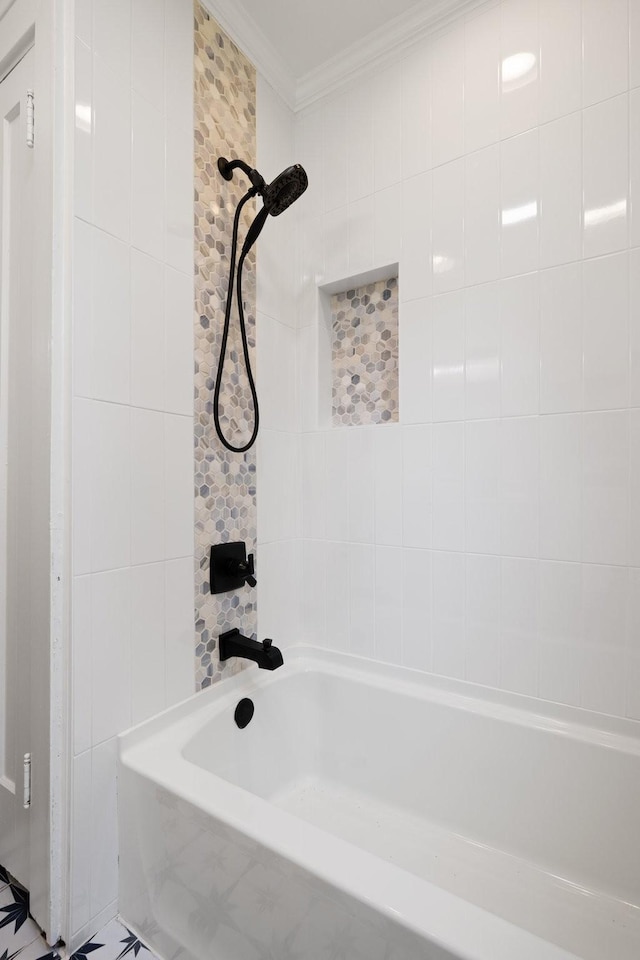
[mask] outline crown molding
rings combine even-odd
[[[318,100],[357,78],[378,72],[381,65],[398,59],[413,46],[433,34],[444,29],[459,17],[481,6],[487,6],[487,0],[440,0],[436,4],[427,6],[421,2],[377,29],[369,33],[297,80],[295,110],[302,110]]]
[[[216,20],[221,27],[252,62],[256,68],[292,110],[296,110],[296,81],[294,75],[287,67],[267,37],[240,3],[232,0],[200,0],[203,6]]]
[[[270,41],[238,0],[201,0],[204,6],[246,55],[292,110],[300,111],[357,78],[378,72],[381,65],[398,59],[413,46],[433,34],[444,29],[455,20],[477,8],[490,5],[496,0],[441,0],[427,6],[423,0],[376,30],[369,33],[298,79],[289,70]]]

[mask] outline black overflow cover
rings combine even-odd
[[[252,700],[248,698],[243,698],[237,705],[234,716],[235,722],[240,729],[244,729],[250,722],[254,713],[254,705]]]

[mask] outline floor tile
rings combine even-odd
[[[121,960],[128,956],[142,960],[151,960],[154,955],[126,927],[117,920],[113,920],[104,928],[77,950],[70,960]]]
[[[0,891],[0,955],[6,952],[8,957],[13,956],[40,936],[40,930],[28,914],[29,901],[28,894],[23,888],[11,882]]]
[[[48,946],[37,925],[29,914],[29,893],[0,866],[0,960],[60,960],[58,953]],[[120,922],[114,919],[74,953],[71,960],[123,960],[128,957],[132,960],[155,960],[154,956],[145,945]]]
[[[21,950],[15,960],[59,960],[59,955],[49,946],[41,935],[40,937]]]

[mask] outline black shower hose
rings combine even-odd
[[[243,453],[250,449],[257,438],[259,427],[259,407],[257,393],[251,366],[242,296],[242,276],[245,259],[258,237],[264,225],[268,211],[264,208],[259,212],[248,231],[238,263],[236,293],[238,305],[239,324],[242,342],[244,361],[254,409],[254,424],[251,436],[247,443],[241,446],[235,446],[224,436],[219,415],[220,394],[229,333],[232,308],[240,216],[245,203],[257,194],[257,189],[252,187],[238,203],[234,219],[228,285],[223,332],[217,370],[213,401],[213,413],[216,432],[224,447],[235,453]]]

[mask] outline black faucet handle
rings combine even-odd
[[[245,542],[241,541],[212,544],[210,556],[210,589],[212,594],[218,594],[240,589],[247,584],[252,587],[256,586],[254,559],[254,554],[247,555]]]
[[[263,648],[266,652],[267,651],[272,647],[273,641],[273,640],[269,638],[265,638],[263,641]]]
[[[241,559],[233,557],[227,560],[227,568],[229,573],[242,579],[252,587],[256,587],[257,582],[255,577],[254,556],[251,552],[245,559]]]
[[[252,588],[257,585],[257,581],[255,577],[254,554],[252,553],[248,555],[245,563],[241,564],[241,572],[245,579],[245,582],[249,584]]]

